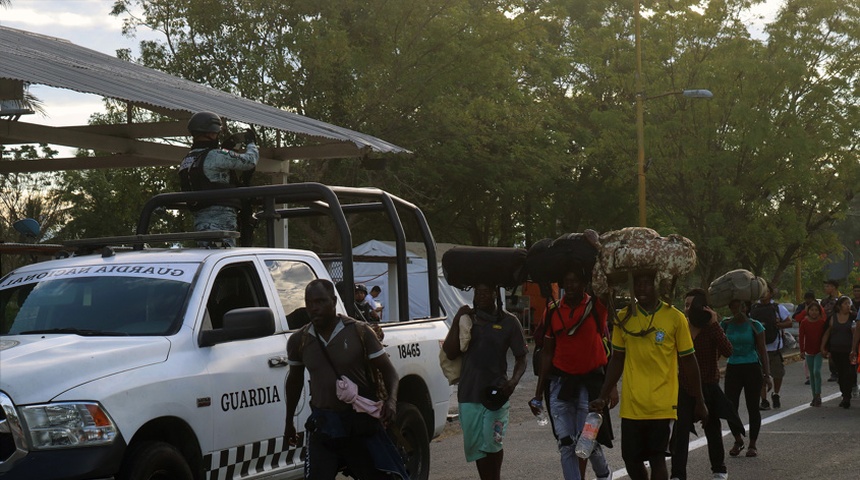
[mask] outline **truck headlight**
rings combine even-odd
[[[30,448],[35,449],[46,449],[104,445],[112,443],[116,436],[116,426],[101,406],[94,402],[73,402],[69,403],[56,403],[21,407],[20,411],[30,439]]]

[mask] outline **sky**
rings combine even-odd
[[[0,7],[0,25],[66,39],[76,44],[114,56],[117,49],[132,48],[133,55],[137,55],[137,43],[143,39],[157,39],[162,37],[146,30],[138,30],[136,40],[122,36],[122,19],[109,15],[115,0],[11,0],[11,7]],[[29,90],[44,102],[47,118],[37,114],[25,121],[35,123],[56,126],[77,125],[86,124],[90,114],[102,110],[101,97],[36,85]],[[784,0],[769,0],[764,4],[757,6],[750,14],[750,25],[761,23],[754,18],[761,15],[765,22],[773,18],[778,7]]]

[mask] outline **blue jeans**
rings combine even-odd
[[[575,453],[575,446],[583,427],[588,411],[588,393],[583,383],[572,401],[562,401],[557,398],[561,385],[561,378],[552,376],[550,384],[549,395],[550,412],[553,420],[553,426],[558,442],[564,480],[581,480],[579,465],[579,459]],[[600,444],[596,443],[589,460],[596,477],[607,477],[610,472],[609,467]]]

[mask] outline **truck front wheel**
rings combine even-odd
[[[148,441],[132,446],[118,477],[119,480],[193,480],[193,476],[190,468],[186,461],[177,448],[167,443],[152,441]]]
[[[396,426],[400,434],[398,441],[400,450],[404,457],[404,461],[411,480],[429,480],[430,452],[429,436],[422,415],[416,406],[406,403],[399,403],[397,407]]]

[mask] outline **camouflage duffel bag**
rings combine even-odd
[[[726,306],[734,299],[754,302],[760,299],[766,291],[767,287],[766,281],[761,277],[756,276],[747,270],[741,269],[737,269],[728,272],[714,280],[710,285],[708,290],[711,306],[718,308]]]
[[[655,271],[658,283],[692,272],[696,264],[696,253],[694,243],[685,237],[674,234],[662,237],[653,229],[642,227],[628,227],[618,230],[607,232],[600,237],[600,252],[594,270],[593,280],[595,292],[602,294],[608,292],[612,287],[625,283],[628,279],[630,273],[640,271]]]

